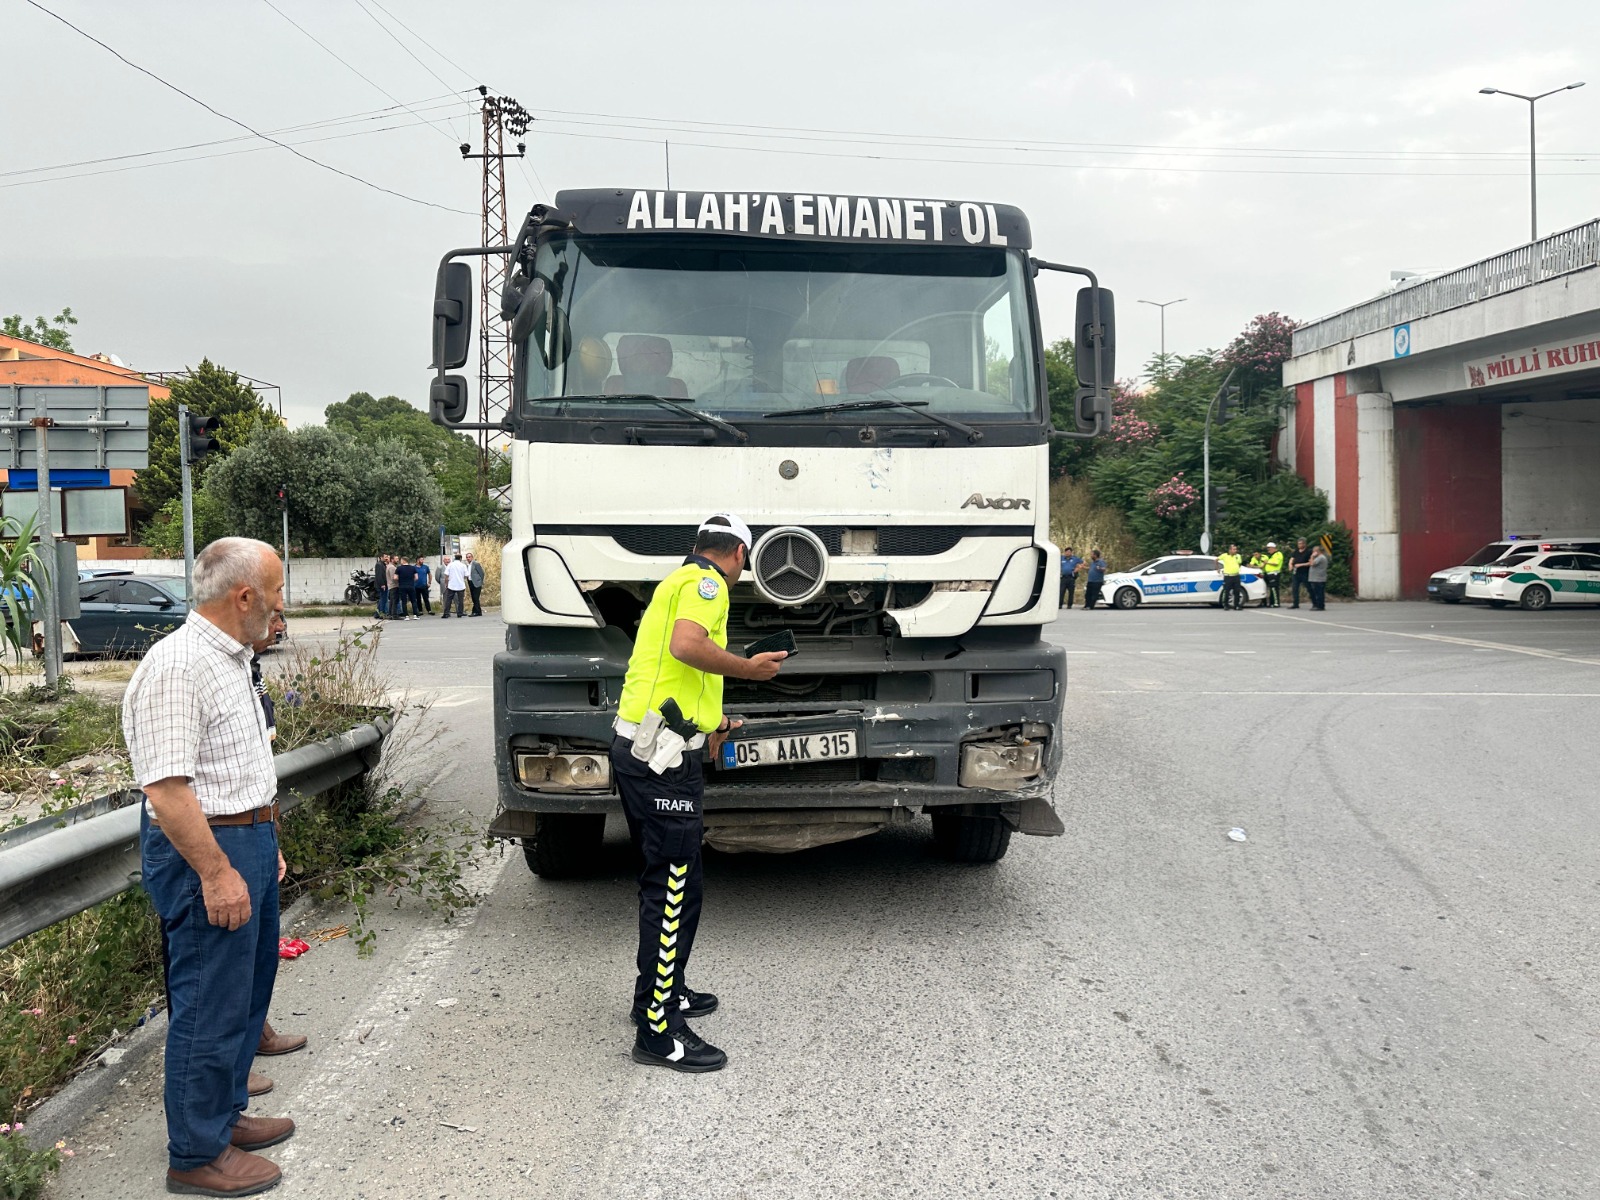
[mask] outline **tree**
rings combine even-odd
[[[52,320],[48,320],[43,316],[37,316],[31,325],[25,324],[20,313],[0,318],[0,333],[66,352],[73,352],[69,327],[79,324],[70,307],[66,307]]]
[[[192,413],[220,418],[221,426],[215,434],[221,448],[193,464],[194,487],[200,488],[208,472],[246,440],[257,424],[273,427],[281,426],[281,419],[239,375],[204,358],[199,366],[172,384],[169,397],[152,399],[150,407],[149,465],[138,473],[135,486],[141,500],[152,510],[160,510],[168,501],[181,495],[181,466],[177,410],[179,403],[186,404]]]
[[[365,392],[357,392],[325,409],[327,427],[345,433],[374,448],[385,441],[401,444],[421,458],[442,490],[444,505],[443,522],[451,532],[491,533],[505,538],[510,533],[506,516],[497,503],[480,495],[478,480],[478,448],[473,440],[434,423],[427,415],[404,400],[393,395],[376,398]],[[504,455],[491,451],[490,487],[497,487],[509,482],[510,468]]]
[[[414,555],[435,551],[443,503],[440,491],[420,458],[405,446],[389,440],[370,447],[344,432],[314,425],[292,430],[263,424],[239,447],[209,473],[205,491],[220,507],[228,533],[254,537],[276,545],[282,538],[282,517],[276,493],[283,486],[287,496],[292,554],[353,558],[379,551]]]
[[[181,497],[172,497],[158,510],[140,532],[140,543],[154,551],[159,558],[182,558],[184,553]],[[229,532],[224,512],[215,497],[202,489],[194,494],[194,537],[197,550]]]

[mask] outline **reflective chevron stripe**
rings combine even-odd
[[[659,938],[660,944],[653,997],[655,1003],[645,1011],[651,1031],[658,1034],[667,1033],[666,1006],[671,1002],[676,978],[675,972],[676,946],[684,901],[684,890],[688,864],[669,864],[666,901]],[[675,1052],[668,1057],[675,1061],[683,1055],[682,1043],[675,1043]]]

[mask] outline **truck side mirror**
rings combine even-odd
[[[430,389],[430,417],[435,423],[448,426],[460,424],[466,416],[468,404],[468,392],[466,379],[459,375],[441,375],[433,380]]]
[[[432,368],[446,370],[460,368],[467,360],[471,341],[473,310],[472,292],[473,288],[472,270],[466,262],[448,261],[441,265],[437,278],[433,315],[434,327]]]
[[[1108,289],[1093,285],[1079,290],[1077,295],[1075,328],[1076,368],[1079,385],[1075,400],[1075,417],[1079,430],[1086,433],[1109,429],[1112,416],[1112,387],[1115,377],[1115,317],[1113,293]]]

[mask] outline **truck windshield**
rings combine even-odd
[[[774,417],[848,400],[896,398],[972,424],[1042,421],[1036,394],[1032,324],[1021,256],[1005,249],[956,247],[920,248],[776,244],[726,238],[636,235],[560,236],[541,245],[534,266],[553,294],[561,320],[547,321],[528,339],[520,391],[530,416],[580,409],[585,419],[621,416],[633,422],[650,401],[627,396],[665,397],[729,419]],[[871,419],[918,424],[918,416],[888,402]],[[827,413],[795,415],[796,422],[827,422]],[[582,397],[609,397],[615,401],[587,406]]]

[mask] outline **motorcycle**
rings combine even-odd
[[[378,588],[372,573],[359,569],[351,574],[351,582],[345,590],[344,596],[346,604],[357,605],[364,602],[376,604],[378,597]]]

